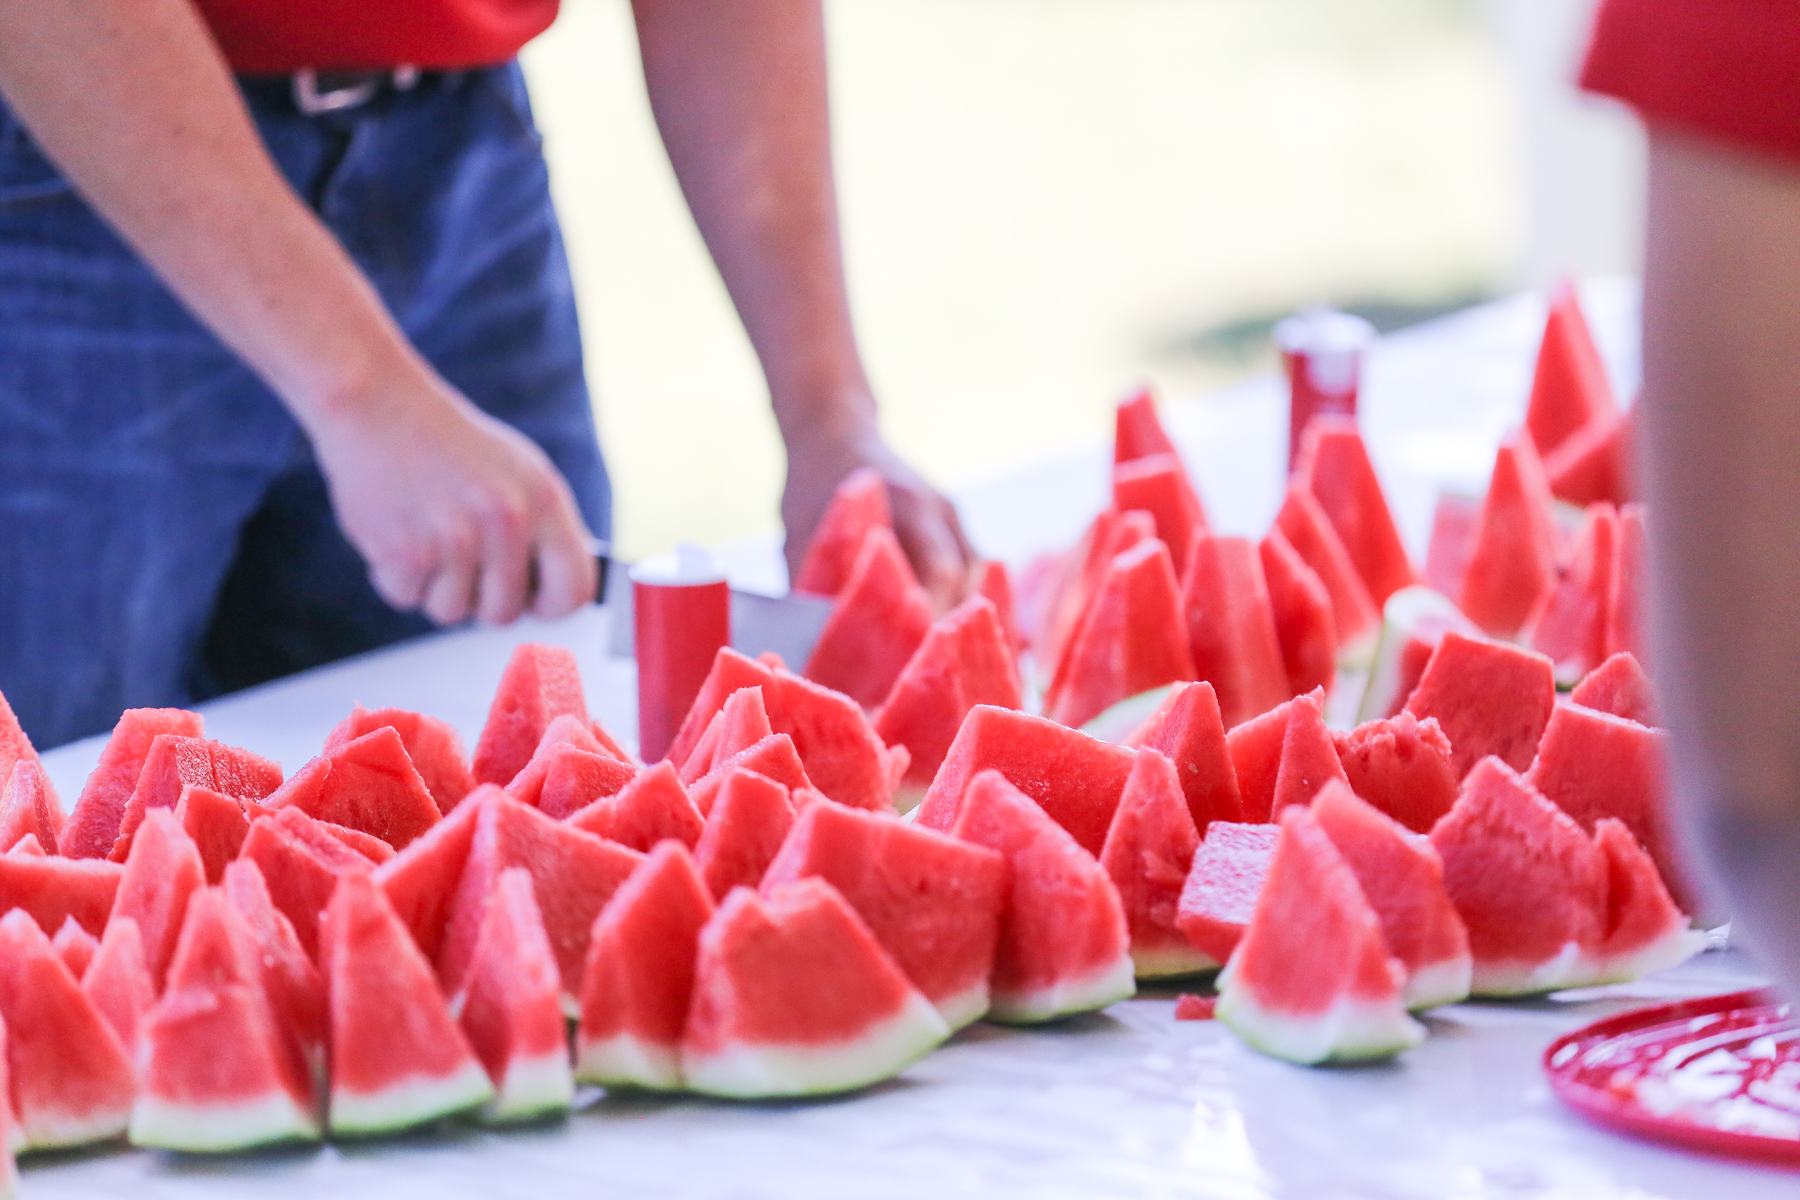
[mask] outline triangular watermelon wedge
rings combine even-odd
[[[187,784],[183,789],[174,811],[175,819],[194,842],[202,860],[206,882],[210,885],[219,884],[227,865],[236,858],[249,831],[249,823],[242,801],[209,788]]]
[[[715,901],[721,900],[734,886],[756,887],[793,824],[794,813],[787,786],[747,768],[735,768],[724,778],[695,849],[695,862]]]
[[[1536,451],[1529,436],[1519,432],[1501,444],[1479,515],[1457,605],[1479,627],[1495,637],[1512,638],[1519,634],[1539,604],[1554,587],[1561,540],[1553,510],[1554,503]]]
[[[709,733],[715,743],[719,729],[713,725],[731,695],[747,687],[762,687],[773,682],[773,668],[724,646],[716,655],[709,673],[680,727],[665,757],[683,774],[683,783],[689,783],[712,768],[712,755],[709,749],[703,756],[696,753]],[[770,696],[765,692],[765,709]]]
[[[705,821],[689,799],[672,766],[666,760],[644,770],[615,795],[599,799],[564,819],[568,825],[647,854],[664,839],[675,839],[691,849],[698,843]]]
[[[253,822],[240,856],[257,864],[277,909],[287,917],[309,957],[317,959],[319,951],[319,918],[343,874],[368,873],[374,868],[368,859],[317,827],[319,823],[292,806]]]
[[[473,757],[472,774],[477,783],[507,784],[526,765],[551,721],[560,714],[573,714],[585,721],[588,713],[577,661],[567,648],[527,642],[515,647],[499,682]]]
[[[1258,545],[1290,694],[1301,695],[1319,686],[1329,690],[1336,677],[1337,638],[1329,591],[1277,527],[1271,530]]]
[[[542,748],[505,789],[515,799],[538,808],[554,818],[562,819],[599,799],[615,794],[639,774],[637,768],[608,755],[591,752],[565,742]]]
[[[1573,684],[1606,659],[1606,639],[1613,571],[1617,564],[1618,520],[1611,504],[1595,504],[1588,509],[1568,565],[1531,614],[1522,635],[1522,641],[1553,659],[1559,681]]]
[[[393,728],[400,737],[410,761],[424,782],[441,813],[447,814],[475,787],[460,734],[447,722],[405,709],[387,708],[371,711],[356,703],[353,712],[328,733],[321,754],[332,756],[353,741],[385,726]]]
[[[261,871],[253,861],[243,860],[228,865],[220,887],[240,917],[256,951],[259,984],[270,1005],[277,1028],[317,1080],[323,1081],[326,1068],[327,1016],[323,982],[313,961],[307,956],[291,923],[274,905]]]
[[[1118,892],[1129,932],[1130,953],[1138,980],[1191,974],[1218,965],[1208,956],[1195,950],[1175,923],[1180,898],[1199,840],[1173,763],[1156,750],[1143,750],[1138,753],[1113,820],[1099,861]]]
[[[1159,686],[1196,677],[1182,599],[1167,547],[1153,538],[1120,554],[1108,565],[1083,624],[1060,661],[1045,699],[1045,715],[1062,724],[1079,727],[1119,701]]]
[[[58,854],[57,834],[64,823],[47,776],[35,757],[21,757],[15,763],[0,795],[0,851],[9,850],[24,837],[32,834],[47,854]]]
[[[147,965],[158,994],[162,991],[168,963],[175,950],[189,897],[206,883],[199,852],[168,809],[152,809],[141,826],[124,869],[113,908],[113,916],[133,918],[142,934]]]
[[[1348,733],[1335,735],[1334,740],[1346,779],[1356,796],[1413,832],[1426,835],[1455,802],[1459,786],[1450,743],[1434,718],[1419,719],[1404,711],[1393,718],[1365,722]]]
[[[1706,948],[1706,933],[1690,928],[1690,921],[1675,904],[1653,862],[1622,822],[1612,818],[1602,818],[1595,824],[1595,843],[1607,866],[1607,908],[1600,942],[1594,951],[1596,983],[1629,982],[1679,963]]]
[[[1648,557],[1643,505],[1627,504],[1619,510],[1618,560],[1613,571],[1607,630],[1606,655],[1629,651],[1642,662],[1646,660],[1647,633],[1646,628],[1645,591],[1648,586]]]
[[[1650,681],[1635,656],[1627,651],[1621,651],[1609,657],[1575,686],[1569,698],[1572,703],[1594,710],[1609,713],[1648,726],[1660,724]]]
[[[1202,836],[1212,821],[1241,821],[1243,804],[1215,693],[1211,684],[1202,681],[1176,685],[1144,724],[1125,739],[1127,747],[1155,749],[1173,762],[1196,832]]]
[[[1480,497],[1447,490],[1439,493],[1436,501],[1424,572],[1424,586],[1447,597],[1461,594],[1463,580],[1472,548],[1482,502]]]
[[[121,915],[109,922],[94,957],[81,981],[81,991],[95,1011],[115,1034],[129,1061],[136,1059],[139,1022],[157,999],[145,960],[142,939],[135,920]]]
[[[1316,497],[1374,602],[1378,607],[1395,591],[1418,582],[1416,573],[1409,560],[1354,417],[1327,414],[1313,418],[1304,429],[1293,474],[1295,482]]]
[[[681,781],[687,785],[693,784],[710,772],[722,761],[754,745],[775,732],[769,721],[762,685],[740,688],[730,695],[714,717],[688,761],[681,765]]]
[[[1309,806],[1323,787],[1334,781],[1349,786],[1331,733],[1325,724],[1321,705],[1316,695],[1297,696],[1290,706],[1270,811],[1278,819],[1282,810],[1291,805]]]
[[[789,735],[777,733],[765,738],[748,748],[720,761],[707,775],[696,781],[688,791],[689,798],[702,817],[710,815],[720,790],[731,776],[738,771],[748,770],[771,779],[791,790],[813,787]]]
[[[1318,500],[1302,486],[1291,485],[1276,518],[1276,526],[1319,578],[1331,598],[1339,664],[1348,668],[1361,667],[1372,653],[1381,619],[1381,612]]]
[[[73,858],[106,858],[111,854],[127,806],[156,736],[165,734],[199,739],[203,734],[203,718],[197,713],[180,709],[128,709],[123,712],[79,796],[66,824],[60,851]]]
[[[1295,709],[1303,697],[1296,697],[1262,714],[1229,729],[1226,738],[1227,749],[1236,777],[1242,808],[1242,820],[1253,823],[1263,823],[1271,820],[1288,724]],[[1309,696],[1322,707],[1323,693],[1316,691]]]
[[[1015,665],[1024,648],[1015,589],[1010,572],[1004,563],[996,560],[984,560],[977,568],[974,590],[975,594],[985,597],[995,606],[996,615],[1003,632],[1005,642]]]
[[[1599,419],[1617,413],[1618,407],[1603,363],[1586,322],[1573,284],[1566,280],[1559,284],[1551,298],[1544,334],[1539,348],[1525,422],[1535,443],[1545,455],[1556,451],[1566,440]]]
[[[116,862],[126,861],[138,827],[151,809],[174,809],[183,787],[192,784],[206,787],[251,801],[262,801],[281,786],[283,778],[279,764],[251,752],[216,741],[160,735],[153,740],[142,771],[128,801],[109,857]]]
[[[1381,629],[1369,674],[1357,711],[1357,721],[1365,722],[1398,714],[1405,705],[1445,633],[1452,631],[1471,637],[1482,637],[1481,631],[1444,595],[1427,587],[1411,587],[1392,594],[1384,607]]]
[[[1196,530],[1206,530],[1207,524],[1201,503],[1179,458],[1172,452],[1141,457],[1114,467],[1112,484],[1113,506],[1121,512],[1137,510],[1148,512],[1154,521],[1155,535],[1170,548],[1178,575],[1185,565],[1186,550]]]
[[[1471,638],[1452,631],[1445,633],[1404,709],[1418,718],[1435,717],[1451,744],[1455,768],[1460,779],[1484,756],[1495,754],[1516,772],[1529,767],[1556,702],[1553,666],[1546,656],[1518,647]]]
[[[1181,592],[1195,676],[1213,684],[1225,724],[1229,728],[1281,704],[1291,696],[1271,602],[1256,544],[1244,538],[1216,536],[1198,533],[1190,550]]]
[[[365,832],[400,850],[441,820],[439,808],[407,753],[399,732],[391,726],[383,726],[314,761],[267,799],[268,808],[296,807],[318,820]]]
[[[1044,616],[1044,626],[1034,643],[1038,669],[1050,677],[1079,629],[1108,564],[1121,553],[1156,536],[1154,518],[1143,510],[1120,511],[1109,508],[1097,516],[1087,535],[1071,554],[1063,576]]]
[[[449,816],[376,871],[375,878],[427,961],[437,961],[457,888],[462,875],[481,808],[506,795],[498,786],[480,784]]]
[[[9,703],[0,694],[0,780],[10,779],[18,762],[25,761],[32,763],[38,770],[48,793],[48,805],[60,822],[61,804],[47,775],[42,774],[42,764],[37,752],[18,721]]]
[[[804,677],[849,696],[866,709],[879,705],[930,627],[934,614],[929,596],[919,584],[892,531],[876,527],[866,537],[849,580],[838,594],[807,662]]]
[[[99,941],[71,916],[65,919],[52,941],[53,947],[77,981],[81,981],[99,948]]]
[[[838,595],[848,580],[869,533],[876,529],[892,529],[892,518],[885,481],[875,469],[864,467],[850,473],[839,483],[807,547],[807,552],[793,582],[794,590],[828,597]]]
[[[1616,412],[1599,417],[1566,438],[1561,445],[1543,455],[1546,478],[1553,494],[1563,502],[1582,507],[1599,502],[1622,504],[1632,499],[1633,450],[1632,445],[1633,418],[1630,413]]]
[[[1254,912],[1279,835],[1279,825],[1215,821],[1194,853],[1190,870],[1179,897],[1175,923],[1192,946],[1217,966],[1229,960]]]
[[[574,1094],[563,1013],[559,1002],[560,978],[527,870],[515,867],[500,873],[482,921],[466,982],[455,1003],[461,1028],[488,1075],[494,1094],[479,1114],[484,1121],[498,1123],[533,1120],[570,1110]]]
[[[629,1086],[671,1091],[681,1088],[680,1044],[691,1002],[698,936],[713,914],[714,904],[688,852],[677,843],[665,843],[652,850],[647,861],[613,894],[593,925],[582,985],[580,1024],[576,1040],[576,1078],[608,1087]]]
[[[1173,444],[1157,416],[1153,391],[1145,384],[1119,402],[1116,408],[1115,425],[1114,463],[1121,464],[1160,454],[1175,454]]]

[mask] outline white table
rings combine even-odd
[[[1537,1065],[1543,1047],[1565,1030],[1649,998],[1713,994],[1758,982],[1751,967],[1731,952],[1710,954],[1641,985],[1529,1002],[1457,1005],[1432,1014],[1428,1041],[1389,1065],[1305,1070],[1259,1056],[1214,1023],[1175,1023],[1169,997],[1128,1000],[1103,1014],[1032,1032],[975,1026],[897,1080],[848,1099],[761,1105],[593,1096],[567,1122],[505,1134],[458,1127],[387,1141],[206,1162],[118,1149],[27,1163],[24,1197],[87,1196],[413,1197],[690,1196],[800,1200],[954,1197],[1478,1198],[1598,1200],[1755,1200],[1796,1195],[1796,1177],[1645,1146],[1595,1129],[1559,1107]],[[1519,420],[1542,306],[1523,299],[1485,307],[1387,340],[1374,356],[1365,390],[1364,421],[1411,550],[1421,553],[1437,485],[1479,489],[1500,432]],[[368,656],[206,706],[209,734],[299,766],[353,702],[417,708],[449,719],[472,741],[512,644],[545,639],[577,650],[594,713],[621,736],[634,732],[632,667],[606,657],[607,615],[598,608],[558,624],[455,633]],[[1277,508],[1285,431],[1278,383],[1267,379],[1170,408],[1167,421],[1201,486],[1215,527],[1259,534]],[[985,552],[1020,561],[1036,550],[1066,544],[1104,498],[1108,452],[1098,445],[987,482],[960,497],[973,536]],[[1634,391],[1633,300],[1627,285],[1592,288],[1588,301],[1616,377]],[[767,586],[780,580],[773,542],[732,548],[725,557],[739,580]],[[45,756],[62,794],[72,796],[100,750],[98,738]]]

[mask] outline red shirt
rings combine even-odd
[[[409,64],[424,68],[462,68],[499,63],[511,59],[526,43],[549,26],[559,10],[556,0],[365,0],[197,0],[233,69],[246,74],[286,74],[305,67],[324,69],[386,68]]]
[[[1584,88],[1628,101],[1650,122],[1682,127],[1755,149],[1800,159],[1800,3],[1795,0],[1603,0],[1581,82]]]

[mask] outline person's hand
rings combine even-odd
[[[485,623],[507,624],[528,610],[543,618],[564,615],[595,598],[596,570],[587,533],[566,483],[540,449],[520,433],[483,413],[423,367],[406,371],[358,403],[341,406],[309,430],[342,530],[368,563],[373,586],[396,609],[418,609],[443,626],[474,617]]]

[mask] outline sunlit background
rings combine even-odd
[[[962,486],[1046,451],[1107,433],[1113,399],[1136,380],[1153,379],[1169,397],[1193,396],[1270,365],[1269,322],[1306,302],[1333,301],[1391,327],[1569,274],[1635,270],[1641,149],[1629,118],[1572,90],[1591,0],[827,0],[838,178],[854,311],[889,438],[940,486]],[[648,113],[626,0],[567,0],[559,24],[525,53],[573,263],[603,441],[615,479],[619,550],[633,558],[688,540],[716,544],[774,529],[784,462],[755,360],[683,204]]]

